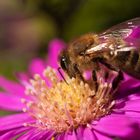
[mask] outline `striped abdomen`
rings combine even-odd
[[[136,50],[130,50],[132,51],[128,51],[124,52],[126,51],[118,52],[118,53],[114,60],[115,64],[114,65],[118,67],[123,71],[134,77],[138,79],[140,79],[140,51]]]

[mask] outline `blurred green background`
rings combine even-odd
[[[39,56],[44,57],[47,53],[47,45],[49,41],[55,38],[60,38],[67,42],[73,38],[82,34],[89,32],[99,32],[104,30],[115,24],[119,23],[126,20],[140,16],[140,9],[139,0],[0,0],[0,73],[9,77],[12,78],[13,73],[17,71],[21,71],[25,70],[29,61],[32,57]]]

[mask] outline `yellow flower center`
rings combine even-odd
[[[114,104],[114,102],[112,99],[112,93],[111,95],[112,85],[109,83],[103,82],[103,78],[98,78],[98,82],[99,86],[97,91],[91,90],[87,83],[83,83],[85,82],[81,81],[80,84],[78,80],[74,78],[70,79],[66,74],[65,78],[67,82],[63,81],[58,78],[55,70],[49,67],[44,71],[44,76],[47,80],[46,81],[37,74],[34,76],[34,80],[31,80],[31,85],[26,88],[26,94],[30,96],[31,96],[31,101],[27,101],[24,99],[22,99],[22,102],[26,104],[26,108],[23,109],[24,112],[28,112],[36,119],[36,123],[34,124],[29,124],[27,125],[32,125],[40,128],[43,129],[55,130],[55,131],[60,132],[67,131],[65,130],[76,128],[81,125],[87,125],[92,121],[100,119],[103,116],[108,114]]]

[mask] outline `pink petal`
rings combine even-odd
[[[1,76],[0,77],[0,87],[2,88],[10,94],[13,94],[20,97],[25,97],[24,92],[25,88],[24,90],[24,87],[17,83],[13,81],[8,80],[5,78]]]
[[[117,96],[121,98],[132,94],[140,94],[140,84],[139,80],[132,77],[126,74],[124,74],[124,81],[121,83],[119,88],[118,91],[119,96]]]
[[[113,140],[113,139],[108,137],[108,136],[103,134],[96,131],[94,131],[95,136],[96,134],[97,140]]]
[[[38,140],[45,140],[49,138],[50,137],[52,137],[52,133],[53,135],[52,131],[45,130],[41,130],[36,128],[31,128],[30,131],[29,131],[21,136],[22,137],[18,138],[22,140],[23,139]]]
[[[36,132],[36,128],[31,128],[28,132],[20,136],[19,136],[18,140],[29,140],[32,135],[33,137],[35,130]]]
[[[126,116],[131,118],[137,122],[137,124],[138,122],[140,127],[140,112],[126,111],[125,114]]]
[[[50,140],[55,134],[55,132],[53,131],[49,131],[45,130],[45,134],[44,135],[40,135],[39,140],[43,140],[45,139],[48,140],[46,139]]]
[[[47,64],[48,65],[54,68],[58,68],[59,67],[58,64],[58,57],[60,53],[65,47],[65,43],[62,41],[58,39],[56,39],[52,40],[49,44],[49,48],[48,53],[49,51],[48,55]]]
[[[40,132],[41,131],[37,132],[32,132],[32,133],[29,138],[31,139],[29,140],[33,140],[38,139],[40,140],[42,136],[43,136],[45,132],[44,131]]]
[[[64,133],[62,133],[56,136],[56,140],[64,140],[65,136]]]
[[[51,140],[52,136],[53,138],[54,132],[52,131],[44,130],[40,130],[36,128],[31,128],[31,130],[19,137],[18,140]]]
[[[81,139],[82,140],[83,138],[84,129],[86,129],[82,126],[81,126],[77,128],[77,131],[76,129],[78,139]]]
[[[29,65],[29,71],[32,77],[35,75],[33,74],[38,74],[42,75],[43,70],[46,68],[46,64],[45,63],[42,59],[38,58],[36,58],[32,60]]]
[[[69,132],[65,134],[65,138],[63,139],[70,140],[78,140],[76,136],[74,129],[72,132]]]
[[[82,127],[82,126],[77,129],[77,134],[78,140],[80,139],[81,140],[97,140],[96,136],[94,134],[92,129],[91,131],[91,129],[87,127]]]
[[[22,127],[20,128],[14,129],[7,132],[4,133],[6,134],[1,135],[0,138],[2,140],[9,140],[13,139],[18,135],[23,133],[28,130],[30,129],[27,127]]]
[[[129,100],[135,100],[140,99],[140,95],[138,94],[132,94],[127,97]]]
[[[29,81],[30,77],[29,77],[28,73],[22,72],[17,72],[16,75],[17,79],[22,82],[23,81]]]
[[[91,129],[87,127],[87,128],[84,129],[83,136],[83,140],[97,140],[96,136],[94,135]]]
[[[21,114],[16,114],[3,117],[0,117],[0,132],[6,130],[12,129],[20,127],[24,127],[23,126],[24,123],[33,122],[34,121],[33,118],[28,115],[29,114],[23,113],[19,113]]]
[[[20,100],[21,98],[8,94],[0,92],[0,108],[2,109],[9,110],[13,111],[11,110],[16,111],[21,111],[24,106],[21,102]]]
[[[140,113],[140,99],[136,99],[138,100],[132,100],[126,101],[124,107],[120,108],[120,110],[129,111],[139,111]]]
[[[93,125],[93,127],[94,129],[99,131],[103,133],[105,133],[110,136],[115,136],[122,137],[126,136],[134,131],[134,128],[137,128],[138,125],[137,125],[135,121],[134,121],[128,117],[127,117],[124,115],[117,115],[111,114],[113,115],[109,115],[105,117],[104,117],[101,119],[100,120],[97,124],[98,125]]]

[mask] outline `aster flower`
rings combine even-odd
[[[0,117],[0,140],[9,140],[13,139],[24,140],[55,140],[111,140],[114,138],[118,138],[126,140],[132,139],[136,139],[140,138],[139,132],[140,120],[140,82],[133,78],[126,75],[124,80],[117,92],[113,91],[112,87],[111,78],[107,82],[99,75],[98,77],[99,87],[97,91],[91,90],[87,83],[80,82],[75,78],[70,79],[66,74],[65,76],[66,82],[60,79],[57,73],[57,55],[54,51],[57,47],[59,51],[60,49],[63,44],[61,41],[57,40],[51,42],[51,48],[49,56],[47,61],[44,61],[38,58],[33,60],[29,66],[30,76],[26,76],[28,75],[24,73],[17,74],[20,78],[21,83],[10,81],[5,78],[1,76],[0,79],[0,88],[2,89],[0,92],[0,108],[4,110],[16,111],[18,113],[8,116]],[[48,64],[52,67],[45,68]],[[29,77],[32,77],[30,81],[29,82]],[[52,59],[55,55],[55,57],[52,61]]]

